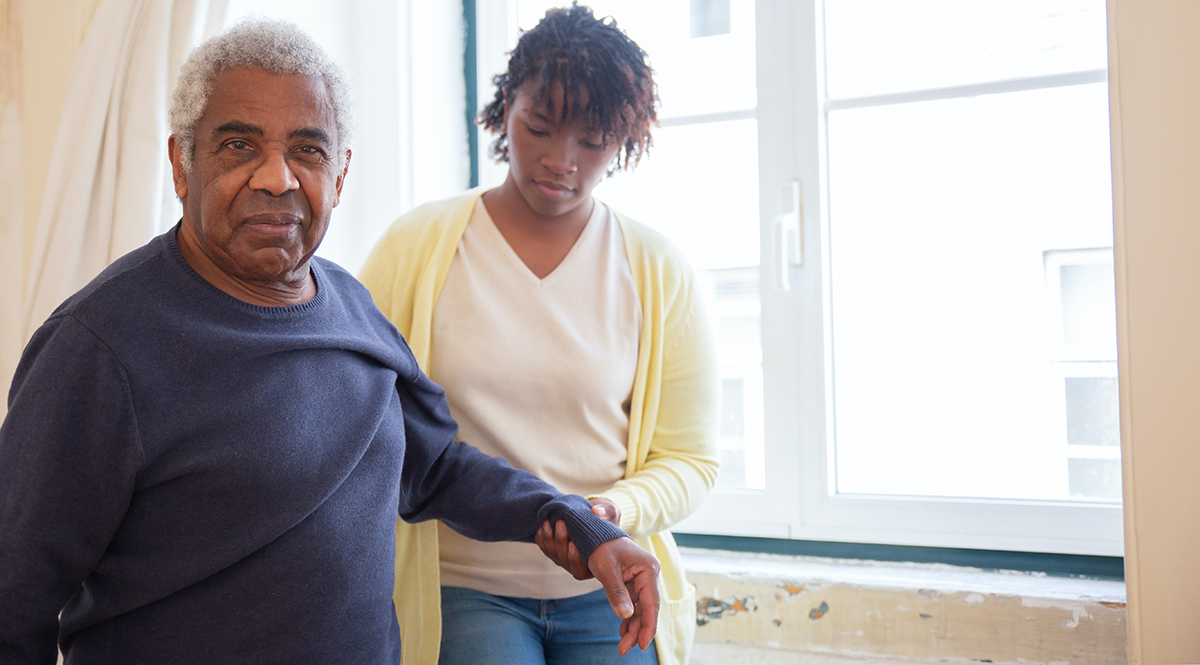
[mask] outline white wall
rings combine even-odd
[[[1135,664],[1200,663],[1200,440],[1200,3],[1193,0],[1108,0],[1117,288],[1130,660]]]

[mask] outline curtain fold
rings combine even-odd
[[[178,65],[191,46],[220,29],[227,0],[100,0],[74,66],[62,112],[37,225],[24,304],[24,340],[28,338],[63,300],[79,289],[116,258],[141,245],[176,222],[178,207],[172,189],[166,143],[168,134],[166,106]]]
[[[24,334],[21,285],[24,278],[24,241],[22,149],[24,70],[23,66],[22,3],[18,0],[0,0],[0,199],[3,203],[0,207],[0,281],[5,287],[0,289],[0,385],[5,389],[0,395],[6,396],[10,378],[15,368],[23,343]],[[7,401],[0,398],[0,418],[5,413]]]

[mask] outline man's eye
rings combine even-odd
[[[249,149],[250,147],[248,143],[244,141],[239,140],[235,140],[229,142],[226,146],[236,151],[241,151]]]
[[[306,159],[312,160],[315,159],[322,159],[326,156],[324,150],[317,146],[307,145],[297,146],[295,151],[296,153]]]

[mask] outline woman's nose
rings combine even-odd
[[[567,140],[561,140],[555,142],[545,154],[542,159],[542,164],[547,168],[553,172],[560,175],[565,175],[574,172],[577,168],[574,151],[571,146],[571,141]]]

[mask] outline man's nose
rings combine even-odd
[[[273,150],[268,150],[262,161],[254,171],[248,184],[251,189],[265,191],[274,196],[279,196],[299,188],[299,182],[287,161],[285,154],[281,151]]]
[[[575,152],[572,145],[573,141],[565,139],[554,142],[543,156],[542,163],[546,168],[559,175],[566,175],[575,171],[577,167]]]

